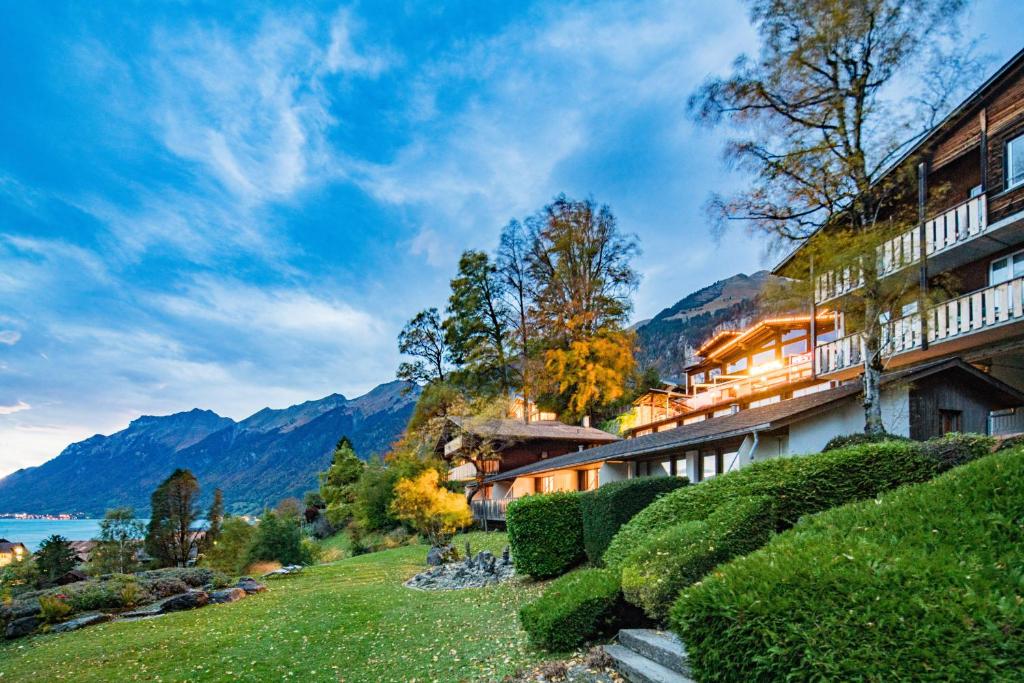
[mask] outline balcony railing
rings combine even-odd
[[[512,499],[502,498],[503,499],[471,500],[471,508],[474,519],[481,522],[490,521],[504,521],[506,517],[507,508]]]
[[[751,396],[777,386],[783,386],[810,378],[812,373],[810,353],[786,357],[786,364],[782,367],[764,369],[754,368],[748,376],[719,383],[686,399],[689,411],[699,410],[711,406]]]
[[[987,230],[987,204],[985,194],[965,201],[926,221],[925,226],[925,252],[926,258],[941,253],[982,234]],[[920,261],[920,227],[915,227],[881,244],[877,249],[877,269],[880,277],[884,277]],[[860,267],[852,267],[824,273],[815,279],[815,298],[819,304],[854,291],[864,284]]]
[[[932,307],[926,311],[928,344],[937,344],[1015,321],[1024,320],[1024,278],[1019,278],[962,295]],[[864,358],[864,346],[861,334],[852,334],[817,347],[815,360],[818,374],[825,375],[861,365]],[[915,313],[894,321],[882,328],[881,351],[884,358],[920,348],[923,335],[920,315]]]

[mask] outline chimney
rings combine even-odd
[[[585,415],[582,420],[582,426],[588,429],[591,425],[591,421],[589,415]]]

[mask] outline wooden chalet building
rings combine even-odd
[[[19,542],[11,542],[6,539],[0,538],[0,567],[6,566],[23,559],[27,558],[30,554],[26,546]]]
[[[888,369],[902,368],[940,358],[958,357],[1015,388],[1024,389],[1024,50],[1019,52],[916,145],[894,169],[916,168],[918,186],[907,194],[917,197],[920,223],[878,247],[879,272],[884,278],[909,271],[918,274],[919,287],[910,293],[901,315],[883,323],[882,352]],[[774,270],[777,275],[812,278],[815,287],[814,306],[835,311],[837,332],[833,340],[815,339],[815,373],[819,378],[844,382],[862,373],[863,340],[855,324],[844,316],[844,299],[861,286],[857,268],[814,273],[805,249],[797,249]],[[1024,431],[1024,413],[1014,410],[993,414],[991,432]],[[964,423],[965,414],[937,402],[935,408],[952,429]],[[810,239],[829,238],[823,229]]]

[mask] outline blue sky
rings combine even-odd
[[[529,3],[486,2],[304,3],[301,8],[229,3],[4,3],[0,47],[0,475],[53,457],[70,441],[123,428],[134,417],[204,407],[235,418],[339,391],[353,397],[394,376],[396,331],[420,308],[442,304],[459,254],[465,248],[493,249],[502,224],[535,210],[560,191],[609,203],[626,231],[637,233],[644,249],[635,318],[648,317],[687,293],[723,277],[764,267],[763,246],[737,232],[718,244],[711,240],[700,208],[710,192],[743,182],[721,163],[722,135],[695,127],[685,116],[686,97],[708,74],[725,72],[735,57],[756,43],[742,6],[732,0],[715,2]],[[980,0],[965,22],[998,64],[1019,48],[1024,7],[1013,0]]]

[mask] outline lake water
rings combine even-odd
[[[99,534],[100,519],[57,520],[46,520],[0,519],[0,537],[12,542],[23,542],[29,550],[35,552],[43,540],[53,534],[58,534],[69,540],[90,540]]]

